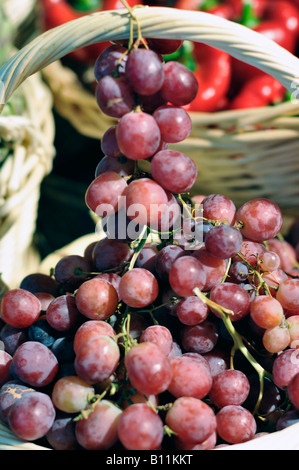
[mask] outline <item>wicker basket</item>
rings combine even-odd
[[[53,142],[54,138],[54,122],[52,114],[52,97],[48,89],[41,79],[40,74],[36,74],[26,81],[20,89],[21,94],[24,99],[26,112],[23,116],[12,115],[8,116],[0,116],[0,130],[1,138],[12,145],[11,152],[0,169],[0,270],[3,279],[11,288],[16,287],[24,276],[39,266],[40,258],[33,246],[33,241],[40,194],[40,184],[45,175],[51,171],[54,154]]]
[[[227,194],[233,177],[234,200],[241,201],[243,197],[248,198],[250,186],[262,185],[261,192],[269,194],[270,188],[274,188],[284,201],[283,210],[295,209],[298,204],[298,189],[299,177],[296,171],[298,126],[296,114],[299,110],[299,106],[293,102],[277,107],[241,112],[227,112],[214,115],[199,114],[193,117],[194,127],[193,135],[185,142],[181,144],[198,163],[200,179],[199,190],[203,193],[204,183],[212,179],[214,188]],[[181,38],[205,43],[225,51],[237,58],[257,67],[275,77],[291,92],[296,91],[299,85],[299,60],[276,44],[255,32],[237,24],[203,12],[194,12],[158,7],[142,7],[133,11],[140,24],[144,37],[173,38]],[[131,17],[126,10],[95,13],[63,25],[38,37],[20,51],[0,69],[0,79],[3,83],[0,102],[5,103],[16,89],[30,76],[50,65],[75,49],[100,41],[123,39],[129,36]],[[298,423],[282,431],[234,446],[224,447],[223,450],[246,449],[263,449],[284,450],[299,449]],[[243,158],[245,165],[252,162],[252,167],[256,167],[249,184],[245,177],[248,172],[247,166],[239,165]],[[0,448],[7,449],[10,433],[0,433]],[[279,165],[281,158],[288,171],[284,173]],[[251,195],[259,195],[258,189],[253,187]],[[16,438],[10,446],[16,448]],[[223,185],[226,180],[231,181],[228,186]],[[30,448],[30,444],[26,443],[23,448]],[[213,158],[209,154],[209,150],[213,150]],[[258,122],[259,131],[254,127]],[[292,156],[287,162],[286,155]],[[272,147],[272,153],[266,152]],[[211,130],[209,124],[214,124]],[[31,448],[36,448],[34,442]]]

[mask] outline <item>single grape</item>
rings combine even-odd
[[[278,289],[276,294],[276,298],[281,304],[283,308],[291,310],[299,308],[299,279],[288,279],[283,281],[279,284]]]
[[[216,325],[212,322],[208,320],[205,320],[199,324],[192,326],[187,326],[182,330],[181,339],[181,345],[185,351],[195,352],[200,354],[204,354],[210,352],[214,348],[218,341],[219,335],[218,329]]]
[[[193,186],[197,177],[197,167],[193,160],[188,156],[181,152],[174,150],[161,150],[155,154],[152,160],[150,169],[153,179],[165,189],[174,193],[183,193],[189,191]]]
[[[100,335],[104,335],[113,337],[115,336],[115,332],[113,328],[110,324],[105,321],[101,320],[88,320],[81,325],[76,331],[74,336],[74,340],[73,344],[75,353],[78,353],[79,349],[90,339],[96,336]]]
[[[133,254],[133,251],[128,243],[124,243],[120,241],[107,238],[103,238],[95,245],[92,256],[94,265],[96,270],[100,273],[111,270],[115,270],[130,260]]]
[[[204,357],[199,354],[190,355],[186,354],[181,355],[170,359],[170,361],[172,372],[172,379],[168,387],[168,391],[175,397],[177,398],[185,396],[190,396],[199,399],[206,397],[212,386],[212,376],[207,362]]]
[[[57,359],[50,349],[41,343],[34,341],[27,341],[19,346],[13,356],[12,363],[16,376],[26,384],[30,385],[33,387],[43,387],[51,383],[57,375],[58,369],[58,363]]]
[[[230,315],[231,322],[235,322],[245,317],[249,314],[251,301],[250,297],[247,291],[243,289],[240,285],[228,282],[227,282],[216,285],[212,288],[210,292],[210,299],[218,305],[230,310],[234,313]],[[215,309],[211,308],[211,311],[218,317],[222,317]]]
[[[217,349],[217,347],[214,347],[211,351],[205,354],[204,357],[208,362],[210,367],[212,377],[214,377],[221,372],[228,369],[229,367],[229,356],[221,349]]]
[[[125,75],[127,80],[135,92],[142,95],[151,95],[159,91],[162,86],[164,79],[164,73],[162,61],[158,54],[152,50],[139,48],[140,49],[133,49],[128,56]]]
[[[101,149],[104,155],[113,158],[117,158],[121,156],[122,155],[118,146],[116,136],[116,125],[109,127],[104,133],[101,140]]]
[[[165,55],[171,54],[177,51],[182,45],[184,41],[180,39],[172,39],[150,38],[146,38],[147,43],[149,48],[160,54]]]
[[[63,451],[72,450],[77,450],[79,447],[76,439],[75,432],[75,423],[72,416],[67,415],[59,416],[57,415],[51,428],[46,435],[47,441],[54,450],[65,450]]]
[[[117,442],[118,438],[117,427],[119,418],[122,412],[120,408],[110,401],[103,399],[94,405],[92,411],[87,416],[87,418],[80,419],[76,422],[75,433],[77,441],[84,449],[91,450],[105,450],[109,449]]]
[[[236,444],[240,443],[245,442],[252,439],[256,432],[257,426],[256,422],[253,415],[249,411],[243,407],[239,405],[229,405],[225,406],[219,410],[216,416],[217,422],[217,433],[222,439],[228,443],[232,444]]]
[[[176,314],[181,323],[185,325],[191,326],[196,325],[203,322],[208,316],[209,312],[209,308],[206,303],[205,303],[199,298],[195,296],[190,296],[182,299],[177,305]]]
[[[283,325],[278,325],[278,326],[268,329],[264,332],[263,339],[263,344],[266,350],[273,354],[278,353],[284,350],[289,346],[291,341],[290,339],[290,335],[289,331],[287,327]]]
[[[60,331],[67,331],[76,326],[80,319],[81,315],[77,307],[75,297],[71,295],[62,295],[53,300],[48,307],[46,313],[46,318],[48,322],[55,330]]]
[[[22,398],[15,403],[11,408],[9,412],[8,419],[9,426],[16,436],[26,441],[34,441],[46,435],[51,428],[55,420],[56,412],[53,404],[50,398],[47,394],[36,391],[23,394]]]
[[[33,273],[28,275],[22,280],[20,284],[20,288],[28,291],[32,293],[41,292],[46,292],[55,296],[57,295],[59,286],[56,280],[52,277],[43,273]]]
[[[161,351],[156,344],[149,342],[143,342],[133,346],[126,354],[124,361],[130,382],[137,391],[146,395],[157,395],[168,389],[172,376],[170,361]]]
[[[134,173],[135,165],[135,161],[131,160],[124,156],[116,158],[105,156],[100,160],[95,170],[95,178],[96,178],[103,173],[112,171],[118,174],[122,177],[129,176]]]
[[[41,310],[41,306],[40,302],[35,295],[28,291],[19,288],[10,290],[3,295],[1,302],[0,311],[2,320],[9,325],[18,328],[24,328],[28,327],[39,317]]]
[[[25,393],[34,391],[34,389],[21,384],[14,382],[8,381],[1,386],[0,393],[0,419],[7,424],[8,422],[8,418],[9,412],[11,408]]]
[[[236,214],[236,209],[235,205],[231,199],[224,195],[216,193],[206,196],[201,202],[203,210],[203,217],[208,220],[215,221],[225,224],[232,224],[235,222]]]
[[[262,256],[259,261],[259,266],[261,270],[265,272],[270,271],[270,272],[279,269],[281,263],[279,255],[273,251],[266,251]]]
[[[193,255],[196,259],[200,261],[206,273],[206,280],[205,284],[202,289],[204,291],[210,291],[212,287],[221,282],[225,275],[226,271],[226,261],[220,258],[216,258],[211,254],[208,251],[205,247],[203,247],[194,251]]]
[[[236,261],[231,264],[229,271],[229,278],[231,282],[239,284],[242,283],[248,279],[249,275],[249,270],[247,265],[243,262],[239,261]]]
[[[80,284],[85,280],[88,275],[90,271],[91,267],[86,258],[82,256],[76,255],[70,255],[64,256],[56,263],[54,273],[55,278],[58,283],[63,285],[63,286],[68,292],[72,292],[79,287]]]
[[[172,265],[175,260],[179,257],[184,255],[185,253],[183,249],[177,245],[167,245],[161,249],[158,253],[155,259],[155,270],[161,280],[167,281],[169,276],[169,272]]]
[[[119,294],[122,301],[131,307],[138,308],[146,307],[155,301],[159,292],[159,286],[156,277],[149,271],[143,268],[133,268],[123,275],[119,285]]]
[[[273,381],[278,388],[283,389],[288,386],[290,382],[293,378],[299,371],[299,362],[298,353],[297,349],[287,349],[280,353],[274,360],[273,364],[272,373]]]
[[[192,128],[192,122],[190,116],[184,108],[169,105],[161,106],[154,111],[153,115],[159,127],[161,133],[161,137],[165,142],[170,143],[175,143],[180,142],[186,139],[190,135]]]
[[[120,45],[114,44],[107,47],[98,57],[95,62],[94,67],[94,71],[95,79],[98,81],[103,77],[107,75],[112,75],[115,73],[119,75],[124,75],[128,56],[127,53],[127,49]]]
[[[130,406],[123,411],[118,421],[118,438],[126,450],[155,450],[160,448],[164,435],[164,431],[163,422],[159,415],[151,408],[147,404],[139,403]]]
[[[167,104],[167,100],[162,96],[160,90],[159,91],[151,95],[139,95],[139,103],[141,107],[142,111],[151,114],[158,108]]]
[[[242,245],[242,246],[239,252],[242,257],[242,258],[237,254],[233,259],[234,262],[239,261],[239,262],[244,261],[241,259],[244,258],[246,262],[250,264],[252,267],[256,267],[258,263],[258,259],[266,252],[266,250],[265,246],[261,243],[256,242],[248,240],[243,240]]]
[[[281,211],[277,204],[269,199],[261,198],[257,198],[249,201],[242,205],[237,211],[236,218],[242,225],[241,232],[245,238],[253,241],[260,242],[272,239],[279,233],[282,225],[282,216]]]
[[[216,431],[216,418],[213,409],[201,400],[193,397],[180,397],[174,401],[171,408],[167,411],[165,419],[166,423],[170,428],[171,430],[175,432],[180,440],[191,443],[195,443],[202,442],[209,437],[212,433]]]
[[[66,376],[68,377],[63,377],[56,381],[52,390],[51,397],[53,403],[56,408],[64,412],[69,413],[77,413],[83,410],[87,407],[89,403],[89,399],[94,396],[95,392],[94,387],[80,378],[76,376]]]
[[[233,369],[228,369],[218,373],[213,379],[211,390],[209,392],[209,397],[213,403],[216,407],[221,408],[228,405],[240,405],[244,403],[247,398],[249,394],[250,389],[250,385],[249,381],[247,377],[242,371]]]
[[[123,197],[127,186],[127,182],[120,174],[113,171],[108,171],[103,173],[102,173],[91,182],[85,194],[85,201],[88,208],[99,216],[102,216],[114,214],[124,203]]]
[[[133,91],[127,80],[123,76],[117,77],[113,77],[107,74],[98,81],[96,89],[96,101],[101,111],[106,115],[116,118],[120,118],[134,109],[135,105],[135,100]]]
[[[241,250],[243,238],[239,230],[229,225],[219,225],[214,227],[207,233],[205,241],[205,245],[206,249],[209,253],[217,258],[224,259],[232,258]]]
[[[120,119],[117,125],[116,135],[117,137],[117,142],[121,152],[128,158],[135,160],[145,159],[150,157],[155,154],[160,144],[161,134],[157,123],[153,116],[142,111],[140,112],[127,113]]]
[[[169,274],[169,282],[171,287],[176,294],[180,296],[185,297],[194,295],[193,289],[197,288],[200,290],[203,288],[206,282],[206,273],[203,266],[200,261],[191,256],[183,256],[176,259],[172,265]]]
[[[287,325],[290,336],[290,346],[291,348],[295,347],[295,349],[297,344],[298,346],[299,336],[299,315],[291,315],[287,317]]]
[[[178,62],[174,61],[169,61],[164,64],[164,80],[163,84],[161,88],[161,93],[163,97],[172,104],[177,106],[181,106],[189,104],[196,97],[198,90],[198,84],[195,75],[184,65]]]
[[[250,315],[252,319],[256,324],[262,328],[266,329],[270,329],[275,327],[279,325],[282,321],[284,317],[284,312],[282,307],[278,300],[272,297],[265,295],[260,295],[255,297],[251,303],[250,310]]]
[[[155,260],[158,253],[157,243],[152,243],[154,244],[145,244],[139,253],[135,263],[135,267],[142,268],[146,269],[151,272],[155,275]]]
[[[0,331],[0,339],[3,341],[5,350],[8,354],[13,355],[19,345],[27,341],[28,337],[28,333],[27,329],[20,328],[16,328],[7,324],[5,324]]]
[[[280,264],[279,268],[280,268],[284,271],[288,272],[292,270],[296,264],[296,260],[297,256],[296,253],[296,249],[288,242],[284,240],[274,239],[270,239],[272,240],[268,240],[267,246],[270,252],[274,252],[279,256]]]
[[[79,350],[76,355],[75,362],[75,369],[78,376],[89,384],[95,384],[109,378],[115,371],[118,365],[120,357],[120,351],[118,346],[114,339],[109,336],[103,335],[99,335],[88,340]]]
[[[153,325],[146,328],[142,333],[140,338],[140,342],[151,342],[157,345],[160,350],[167,356],[169,355],[172,349],[173,343],[173,338],[171,333],[169,329],[162,325]]]
[[[90,319],[95,320],[104,320],[110,317],[116,310],[118,303],[118,294],[112,284],[100,278],[95,278],[84,282],[77,291],[75,298],[77,308],[81,314]]]

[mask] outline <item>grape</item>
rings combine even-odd
[[[191,256],[182,256],[175,260],[171,267],[169,274],[169,282],[171,287],[176,294],[180,296],[185,297],[194,295],[193,289],[197,288],[201,290],[204,286],[206,282],[206,273],[203,266],[201,262]]]
[[[28,329],[28,339],[31,341],[36,341],[44,345],[49,348],[53,345],[57,336],[57,332],[48,322],[44,315],[43,317],[38,318]]]
[[[279,284],[278,289],[276,294],[276,298],[281,304],[283,308],[292,310],[299,308],[299,279],[288,279],[283,281]]]
[[[296,409],[299,409],[299,371],[292,379],[289,383],[287,388],[288,396],[291,402]]]
[[[139,101],[142,111],[151,114],[158,108],[167,104],[167,100],[163,98],[161,94],[160,89],[159,91],[151,95],[139,95]],[[163,142],[161,141],[160,145]]]
[[[116,158],[121,156],[122,155],[118,146],[116,136],[116,125],[114,125],[107,129],[103,135],[101,141],[101,149],[105,156]]]
[[[168,387],[168,391],[176,398],[187,396],[193,397],[199,399],[206,397],[210,390],[212,385],[212,376],[207,362],[199,353],[192,356],[187,354],[183,354],[181,355],[170,359],[170,361],[172,372],[172,379]]]
[[[284,317],[284,312],[282,307],[280,303],[275,298],[265,295],[261,295],[254,298],[255,299],[251,302],[250,311],[250,315],[252,319],[256,324],[262,328],[266,329],[270,329],[275,327],[279,325],[282,321]]]
[[[72,417],[68,416],[57,416],[57,415],[51,428],[46,435],[46,438],[51,447],[55,450],[77,450],[79,446],[78,445],[75,434],[75,423]]]
[[[46,314],[46,318],[48,322],[55,330],[60,331],[67,331],[76,326],[80,318],[80,313],[76,305],[76,300],[74,296],[70,295],[62,295],[53,300],[47,309]]]
[[[205,241],[205,245],[206,249],[209,253],[217,258],[223,259],[227,259],[233,257],[241,250],[243,238],[239,230],[229,225],[219,225],[214,227],[207,233]]]
[[[299,411],[297,410],[291,410],[289,411],[288,411],[277,420],[276,427],[276,431],[280,431],[299,422]]]
[[[243,289],[240,285],[228,282],[227,282],[216,285],[212,288],[210,292],[210,299],[217,304],[234,312],[230,316],[230,320],[233,322],[237,321],[247,316],[250,310],[250,303],[251,305],[250,297],[247,291]],[[211,308],[211,311],[218,317],[222,317],[215,309]]]
[[[116,118],[120,118],[134,109],[135,105],[134,93],[124,76],[117,77],[113,77],[107,74],[98,81],[96,89],[96,101],[101,111],[106,115]]]
[[[101,174],[112,171],[118,174],[122,177],[129,176],[134,173],[135,165],[135,161],[131,160],[124,156],[116,158],[105,156],[100,160],[97,166],[95,172],[95,179]]]
[[[218,412],[216,416],[217,422],[217,432],[220,437],[225,441],[231,444],[236,444],[240,443],[245,442],[252,439],[256,432],[257,427],[256,422],[253,415],[249,411],[243,407],[239,405],[229,405],[222,408]]]
[[[99,175],[92,181],[87,190],[85,196],[85,201],[88,208],[99,216],[109,215],[113,214],[121,207],[124,202],[122,197],[124,194],[127,187],[127,182],[120,174],[113,171],[108,171]]]
[[[118,438],[126,450],[156,450],[161,445],[164,435],[164,429],[162,420],[155,411],[146,404],[138,403],[130,406],[123,411],[118,421]]]
[[[3,295],[1,302],[1,317],[4,322],[11,326],[18,328],[25,328],[29,326],[39,317],[41,310],[41,306],[40,302],[35,295],[30,292],[19,288],[10,290]]]
[[[167,214],[168,206],[168,196],[164,189],[156,182],[148,178],[141,178],[131,182],[128,186],[125,194],[126,198],[126,204],[127,214],[130,219],[141,225],[147,225],[153,229],[157,230],[162,216]]]
[[[259,264],[261,270],[265,272],[270,271],[270,272],[278,269],[279,268],[281,263],[279,255],[273,251],[269,251],[264,253],[260,259]]]
[[[37,292],[33,294],[37,297],[41,304],[41,311],[44,312],[48,309],[47,308],[49,305],[55,298],[52,294],[41,292]]]
[[[108,273],[101,273],[96,275],[95,278],[97,278],[105,280],[110,283],[114,287],[118,294],[119,285],[121,278],[121,276],[115,273],[111,272],[106,272]]]
[[[118,122],[116,133],[118,145],[123,155],[124,155],[128,158],[135,160],[145,159],[150,157],[155,154],[160,144],[161,136],[159,128],[153,116],[144,112],[137,112],[125,114]]]
[[[114,270],[119,267],[128,262],[132,258],[133,251],[128,244],[121,241],[104,238],[98,242],[94,248],[93,253],[93,260],[96,270],[100,272]]]
[[[151,342],[157,345],[160,350],[167,356],[169,355],[172,349],[173,343],[173,338],[171,333],[169,329],[162,325],[154,325],[146,328],[142,333],[140,338],[140,342]]]
[[[143,229],[144,231],[144,226],[140,226],[140,224],[136,224],[127,216],[126,212],[125,207],[121,207],[115,214],[108,216],[105,220],[102,220],[102,226],[108,239],[120,241],[125,243],[129,243],[135,240],[142,235]]]
[[[100,335],[104,335],[113,337],[115,336],[115,332],[113,328],[110,324],[105,321],[101,320],[88,320],[81,325],[76,331],[74,337],[74,349],[75,353],[78,353],[79,349],[90,339],[96,336]]]
[[[199,324],[192,326],[188,326],[184,327],[181,337],[181,342],[182,346],[185,351],[190,351],[198,353],[203,354],[207,353],[213,349],[217,342],[219,337],[218,329],[216,325],[212,322],[208,320],[205,320]]]
[[[265,377],[263,379],[263,395],[259,404],[258,412],[263,415],[268,415],[273,412],[277,409],[282,399],[282,395],[278,387],[274,384],[272,380]],[[257,375],[253,375],[248,378],[250,384],[250,388],[248,396],[246,400],[243,404],[243,406],[252,412],[254,411],[259,398],[261,385],[259,377]]]
[[[159,288],[157,280],[155,276],[149,271],[143,268],[134,268],[127,272],[123,275],[119,285],[119,294],[122,301],[131,307],[138,308],[146,307],[147,306],[154,302],[157,297],[159,292]]]
[[[249,394],[250,386],[249,381],[247,377],[242,371],[232,369],[228,369],[218,373],[213,379],[211,390],[209,392],[209,398],[217,408],[222,408],[228,405],[240,405],[244,403]]]
[[[78,376],[85,381],[92,384],[105,380],[113,374],[117,368],[120,357],[120,352],[117,344],[114,339],[109,336],[103,335],[99,335],[88,340],[79,350],[76,355],[75,362],[75,369]]]
[[[19,345],[25,342],[28,338],[27,330],[26,329],[18,328],[13,327],[7,324],[5,324],[1,330],[0,333],[0,339],[3,341],[5,350],[8,354],[13,355]]]
[[[122,412],[120,408],[110,401],[104,399],[95,404],[91,413],[88,414],[87,418],[83,418],[76,422],[75,433],[77,441],[84,449],[91,450],[106,450],[111,448],[117,441],[118,437],[117,430],[118,420]]]
[[[55,383],[52,391],[51,398],[53,403],[55,407],[64,412],[69,413],[77,413],[84,409],[88,406],[89,402],[89,398],[93,397],[95,391],[93,387],[88,383],[83,380],[79,377],[75,376],[69,376],[58,379]]]
[[[236,209],[235,205],[231,199],[224,195],[220,194],[212,194],[205,197],[201,202],[203,210],[203,217],[206,219],[219,222],[225,224],[232,224],[235,222],[236,214]]]
[[[180,142],[186,139],[190,135],[192,128],[192,122],[190,117],[188,113],[182,108],[169,105],[159,106],[154,112],[153,115],[159,127],[161,133],[161,137],[165,142],[170,143],[175,143]]]
[[[189,191],[195,183],[197,176],[197,168],[193,160],[188,156],[181,152],[173,150],[161,150],[155,154],[151,162],[151,172],[153,179],[165,189],[174,193],[181,193]]]
[[[204,246],[194,252],[192,255],[198,260],[200,261],[206,273],[206,280],[205,284],[202,289],[204,291],[209,291],[212,287],[221,282],[225,275],[226,271],[226,264],[225,260],[219,258],[215,258],[212,254],[210,254]]]
[[[180,397],[175,400],[171,408],[167,411],[165,419],[166,423],[170,428],[171,430],[175,432],[180,440],[191,443],[195,443],[202,442],[208,438],[212,433],[216,431],[216,418],[213,409],[201,400],[193,397]]]
[[[263,344],[266,350],[273,354],[282,351],[288,347],[290,343],[290,334],[288,330],[285,326],[280,326],[280,325],[273,328],[268,329],[264,332],[263,339]]]
[[[139,253],[139,254],[136,260],[135,267],[142,268],[146,269],[154,274],[155,274],[155,260],[158,252],[157,245],[155,244],[148,244],[143,247]]]
[[[30,391],[34,391],[33,389],[21,384],[7,381],[5,384],[3,384],[0,390],[0,418],[3,422],[8,423],[8,418],[9,412],[12,406],[26,393]]]
[[[149,48],[160,54],[165,55],[171,54],[175,52],[182,46],[183,42],[183,40],[179,39],[169,39],[151,38],[147,38],[146,40]]]
[[[10,374],[10,366],[12,362],[12,356],[7,352],[3,350],[0,350],[0,386],[1,386],[8,381]]]
[[[155,52],[152,50],[139,48],[141,49],[133,49],[130,53],[126,65],[126,70],[125,75],[127,80],[135,92],[142,95],[151,95],[159,91],[164,81],[164,72],[161,57]]]
[[[245,238],[253,241],[260,242],[272,239],[279,233],[282,225],[282,215],[280,210],[276,203],[270,200],[263,198],[257,198],[249,201],[242,205],[238,210],[236,216],[237,220],[241,222],[242,225],[241,232]]]
[[[80,313],[86,317],[93,320],[104,320],[110,317],[116,310],[118,303],[118,294],[112,284],[100,278],[95,278],[84,282],[79,288],[76,294],[75,301],[76,299],[76,305]]]
[[[295,266],[296,262],[296,250],[291,244],[284,240],[272,239],[273,240],[268,240],[267,244],[268,248],[271,252],[275,252],[279,257],[280,263],[280,268],[284,271],[289,272]]]
[[[117,72],[120,75],[124,75],[128,56],[127,54],[127,50],[125,47],[115,44],[107,47],[98,57],[94,65],[94,74],[97,81],[107,75],[112,75]]]
[[[257,265],[258,260],[266,251],[266,250],[265,246],[261,243],[256,242],[248,240],[243,240],[242,245],[242,246],[239,252],[240,254],[245,260],[249,264],[254,267]],[[233,256],[233,261],[242,261],[242,257],[241,259],[237,254],[234,258]]]
[[[231,264],[231,266],[229,270],[229,277],[232,283],[242,283],[248,279],[249,275],[249,270],[246,264],[240,261],[236,261]]]
[[[212,377],[214,377],[221,372],[228,369],[229,367],[229,359],[225,352],[220,349],[217,349],[215,346],[211,351],[205,354],[204,357],[207,360],[210,367]]]
[[[9,426],[16,436],[17,436],[21,439],[28,441],[33,441],[46,435],[53,425],[56,414],[55,409],[50,398],[47,394],[36,391],[23,394],[22,398],[15,403],[11,408],[9,412],[8,419]]]
[[[82,256],[76,255],[66,255],[60,259],[57,263],[55,267],[54,274],[55,278],[58,283],[63,285],[68,291],[74,291],[86,278],[91,268],[86,258]]]
[[[46,292],[55,296],[57,295],[59,286],[56,280],[52,277],[48,275],[41,273],[33,273],[28,275],[22,280],[20,284],[20,288],[28,291],[32,293],[41,292]]]
[[[51,383],[54,379],[58,371],[58,362],[55,356],[49,348],[39,342],[33,341],[27,341],[19,346],[12,358],[12,363],[14,371],[18,378],[26,384],[30,385],[33,387],[43,387]]]
[[[176,313],[179,320],[185,325],[191,326],[196,325],[203,322],[207,318],[209,313],[209,309],[206,303],[205,303],[199,298],[195,296],[186,297],[179,302],[177,306]]]
[[[295,346],[298,344],[299,338],[299,316],[297,315],[289,315],[287,319],[287,325],[290,336],[290,347],[297,347]],[[292,346],[292,342],[295,345],[293,346]]]
[[[164,80],[163,84],[161,88],[161,93],[164,98],[172,104],[177,106],[181,106],[189,104],[195,98],[198,91],[198,84],[194,74],[185,66],[178,62],[173,61],[169,61],[164,64]]]
[[[161,280],[167,281],[169,276],[169,272],[174,260],[181,256],[185,253],[183,249],[177,245],[167,245],[160,250],[157,255],[155,259],[155,270]]]
[[[156,344],[149,342],[143,342],[133,346],[126,354],[124,360],[130,382],[137,391],[146,395],[157,394],[161,393],[167,389],[170,383],[172,376],[170,361],[161,351]]]
[[[280,284],[285,280],[289,279],[288,275],[283,271],[280,269],[278,269],[273,271],[265,273],[262,275],[263,281],[268,286],[271,295],[276,298],[277,289]],[[259,289],[259,294],[264,294],[264,289],[262,285]],[[260,284],[260,281],[256,278],[254,284],[257,284],[257,288]]]
[[[274,384],[281,389],[288,386],[293,377],[299,372],[299,364],[298,351],[295,349],[287,349],[279,354],[275,359],[273,363],[272,375]]]

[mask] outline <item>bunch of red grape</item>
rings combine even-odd
[[[129,50],[122,44],[113,44],[102,53],[95,65],[97,84],[96,97],[101,110],[118,121],[106,131],[101,143],[105,156],[95,169],[95,178],[86,191],[86,204],[100,219],[106,236],[86,247],[84,254],[64,256],[49,274],[34,273],[27,276],[17,289],[6,291],[1,302],[0,417],[20,439],[36,442],[57,450],[92,450],[115,449],[138,450],[205,450],[245,442],[266,433],[282,429],[299,420],[299,359],[296,354],[299,337],[299,281],[295,248],[281,238],[282,214],[277,205],[268,199],[252,199],[237,209],[232,200],[221,194],[191,196],[190,192],[197,177],[197,168],[190,157],[168,147],[190,136],[192,123],[184,108],[196,95],[197,83],[191,71],[178,62],[163,62],[163,54],[175,50],[182,42],[171,40],[150,40],[135,44]],[[149,165],[147,170],[139,166],[141,160]]]

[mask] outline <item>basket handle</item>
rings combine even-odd
[[[296,95],[299,90],[299,59],[283,48],[266,37],[242,25],[205,12],[181,10],[172,8],[142,6],[134,9],[134,15],[141,27],[142,35],[146,37],[186,39],[192,41],[204,43],[224,51],[242,61],[254,66],[271,75],[283,84],[290,91]],[[129,38],[131,15],[124,7],[124,9],[97,12],[66,23],[42,34],[21,49],[8,61],[0,69],[0,113],[9,98],[19,85],[30,76],[75,50],[97,42]]]

